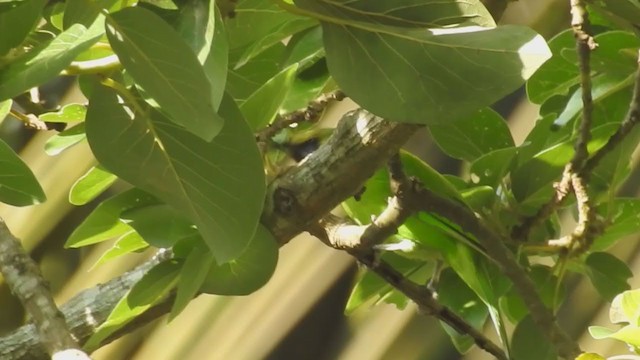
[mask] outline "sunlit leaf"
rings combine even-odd
[[[104,252],[94,265],[94,267],[104,263],[115,258],[147,248],[149,246],[136,231],[131,229],[123,234],[120,238],[118,238],[112,247],[108,250]]]
[[[98,165],[91,168],[72,185],[69,194],[69,202],[75,205],[84,205],[102,193],[107,189],[117,180],[117,176],[113,175],[101,166]]]
[[[39,117],[40,120],[48,122],[65,123],[76,122],[80,122],[84,121],[86,113],[86,105],[74,103],[65,105],[59,110],[55,112],[42,113]]]
[[[120,220],[120,214],[127,210],[135,208],[160,203],[155,197],[139,189],[134,188],[114,196],[100,203],[92,212],[73,232],[65,244],[65,247],[70,247],[75,248],[90,245],[116,237],[131,231],[133,229]]]
[[[98,41],[104,32],[103,25],[100,21],[96,21],[88,29],[81,25],[75,24],[60,34],[52,41],[30,51],[0,71],[0,100],[8,99],[52,79],[57,75],[74,60],[74,58]]]
[[[85,131],[85,123],[80,123],[61,132],[53,135],[47,140],[44,146],[45,153],[50,156],[54,156],[59,154],[65,150],[81,142],[86,138]]]

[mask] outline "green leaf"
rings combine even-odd
[[[610,319],[612,323],[628,323],[633,325],[640,326],[640,289],[635,289],[633,290],[629,290],[615,296],[611,304],[610,313]]]
[[[632,325],[628,325],[616,331],[610,330],[609,329],[597,326],[593,326],[589,327],[589,331],[592,336],[596,339],[610,338],[619,340],[624,342],[637,352],[640,348],[640,327]]]
[[[117,176],[113,175],[101,166],[98,165],[91,168],[72,185],[69,194],[69,202],[75,205],[83,205],[89,202],[101,194],[113,184],[117,180]]]
[[[84,346],[89,349],[95,349],[110,335],[143,313],[156,303],[164,298],[175,286],[182,266],[176,261],[167,261],[158,265],[149,271],[116,305],[105,322],[98,327],[93,335],[89,338]]]
[[[207,275],[214,264],[213,257],[204,243],[200,243],[195,245],[187,257],[182,268],[178,282],[176,298],[172,307],[170,315],[170,320],[176,317],[188,304],[198,292],[205,281]]]
[[[575,41],[572,29],[568,29],[553,37],[548,44],[553,54],[552,58],[542,65],[531,77],[526,84],[527,94],[531,102],[538,104],[542,104],[548,99],[555,95],[567,95],[572,87],[579,83],[580,78],[576,63],[569,61],[561,56],[563,49],[571,49],[575,52]]]
[[[632,161],[630,161],[640,139],[640,128],[634,127],[628,135],[618,144],[614,150],[606,154],[598,165],[593,171],[589,179],[589,188],[590,194],[595,203],[603,199],[607,201],[614,198],[621,186],[631,173],[631,169]]]
[[[115,11],[119,9],[135,2],[130,0],[67,0],[63,19],[63,28],[67,29],[76,24],[81,24],[85,26],[88,26],[94,22],[99,16],[103,9],[110,9],[111,11]]]
[[[389,297],[394,290],[390,284],[371,271],[362,271],[360,277],[353,288],[345,308],[346,315],[352,314],[357,309],[365,304],[374,303],[378,303]],[[424,262],[415,259],[411,259],[391,252],[384,252],[381,256],[381,258],[406,277],[424,283],[433,274],[433,267],[426,266]]]
[[[296,75],[297,65],[296,63],[281,72],[268,81],[243,102],[240,108],[245,118],[253,131],[259,130],[271,123],[279,111],[290,90]]]
[[[557,309],[558,305],[558,299],[563,299],[564,294],[563,287],[558,286],[559,280],[553,273],[553,269],[540,265],[536,265],[531,267],[529,274],[530,279],[534,282],[538,293],[546,306],[552,309]],[[530,311],[525,304],[515,288],[511,288],[507,294],[500,299],[500,307],[508,318],[513,323],[518,323],[528,315]]]
[[[294,0],[296,5],[322,15],[330,17],[336,17],[353,21],[377,23],[385,25],[412,28],[417,27],[442,27],[466,23],[489,27],[494,27],[495,23],[490,14],[480,1],[476,0],[467,1],[461,0],[438,1],[430,0],[399,0],[392,2],[374,2],[363,0],[344,0],[332,1]]]
[[[137,188],[133,188],[110,198],[100,203],[92,212],[73,232],[65,244],[65,247],[75,248],[89,245],[104,241],[124,234],[133,230],[130,227],[120,220],[120,214],[127,210],[160,203],[155,197]]]
[[[638,20],[640,17],[640,4],[635,0],[620,0],[618,1],[607,1],[591,2],[589,6],[593,9],[597,9],[599,14],[601,14],[618,26],[634,31],[638,31]]]
[[[628,279],[634,275],[626,264],[617,258],[610,254],[605,252],[596,252],[589,255],[584,263],[588,267],[587,273],[592,283],[602,297],[608,300],[612,299],[618,294],[629,289]]]
[[[597,103],[620,91],[627,90],[633,84],[634,78],[634,73],[624,73],[620,74],[605,74],[597,75],[592,77],[592,91],[593,103]],[[577,116],[582,110],[582,89],[577,89],[570,98],[564,110],[555,121],[553,125],[560,126],[564,126]]]
[[[201,288],[201,291],[212,294],[225,295],[247,295],[254,292],[263,286],[271,277],[275,269],[278,259],[278,246],[277,242],[266,228],[259,224],[251,241],[240,256],[233,260],[224,264],[218,265],[213,264],[206,276]]]
[[[239,105],[240,105],[267,81],[272,78],[281,71],[281,65],[285,49],[285,45],[278,43],[259,55],[242,67],[236,70],[230,69],[228,74],[227,85],[227,90],[233,97]]]
[[[227,75],[229,46],[223,20],[214,0],[205,1],[189,1],[181,6],[177,20],[176,30],[197,55],[198,60],[202,65],[211,87],[211,105],[217,110],[223,98]]]
[[[20,45],[26,39],[28,35],[36,26],[41,18],[41,13],[47,1],[43,0],[28,0],[30,1],[15,2],[8,4],[3,4],[0,7],[0,34],[3,34],[0,38],[0,55],[6,54],[10,50]]]
[[[324,57],[324,51],[322,37],[322,30],[320,26],[315,26],[304,31],[299,32],[293,35],[286,45],[286,59],[284,63],[284,67],[297,63],[299,66],[299,71],[303,71]]]
[[[439,302],[453,311],[463,319],[470,325],[477,329],[481,330],[488,316],[488,311],[486,306],[477,296],[460,278],[455,272],[450,269],[446,269],[441,272],[437,290]],[[472,337],[466,334],[461,334],[442,321],[440,323],[450,337],[457,350],[462,354],[466,353],[475,343]]]
[[[279,24],[268,32],[264,37],[254,42],[245,49],[243,53],[237,61],[235,65],[236,69],[244,65],[253,58],[276,43],[294,34],[317,24],[313,19],[305,18],[295,18]]]
[[[487,153],[476,160],[471,165],[470,170],[472,182],[476,185],[483,185],[497,187],[511,168],[512,164],[518,153],[519,148],[513,147],[506,148],[495,150]]]
[[[46,197],[43,190],[34,175],[29,168],[15,152],[5,142],[0,140],[0,201],[13,206],[27,206],[41,203],[45,201]]]
[[[274,2],[258,0],[240,0],[235,7],[235,12],[240,15],[227,20],[227,28],[229,36],[229,43],[232,48],[238,48],[242,55],[237,59],[243,62],[249,61],[261,52],[291,35],[299,28],[304,28],[304,22],[312,24],[315,23],[308,18],[297,16],[278,7]]]
[[[38,118],[42,121],[59,123],[82,122],[84,121],[86,114],[86,105],[74,103],[65,105],[59,110],[55,112],[50,112],[41,114]]]
[[[511,174],[513,194],[523,208],[528,209],[539,206],[549,200],[554,190],[552,186],[553,181],[557,181],[562,173],[564,167],[570,160],[574,153],[573,144],[573,140],[567,140],[542,151],[520,166]],[[618,124],[610,123],[592,129],[592,138],[588,145],[589,154],[595,152],[605,144],[611,134],[618,128]]]
[[[0,121],[4,119],[9,113],[11,109],[13,103],[12,99],[6,99],[8,100],[0,101]]]
[[[207,76],[194,53],[182,39],[178,33],[159,17],[150,11],[139,7],[130,7],[119,11],[109,16],[106,24],[107,36],[113,49],[128,72],[144,90],[148,94],[160,105],[162,111],[168,114],[172,121],[183,126],[189,131],[205,140],[209,141],[219,133],[224,122],[215,112],[212,103],[211,89]]]
[[[131,229],[118,238],[112,247],[108,250],[104,252],[94,265],[94,267],[101,264],[118,257],[127,254],[148,248],[148,245],[137,232]]]
[[[53,135],[45,142],[44,149],[47,155],[52,156],[58,155],[65,150],[83,141],[86,137],[85,132],[85,123],[80,123],[59,133]]]
[[[553,345],[549,342],[547,337],[532,320],[531,316],[527,316],[525,319],[518,323],[512,337],[511,354],[514,359],[523,360],[556,360],[558,357]]]
[[[635,234],[639,231],[640,227],[640,200],[633,198],[618,198],[598,206],[597,211],[601,216],[605,217],[610,225],[606,227],[604,232],[594,240],[594,243],[591,249],[594,251],[601,251],[605,250],[618,241],[630,235]]]
[[[191,222],[184,218],[183,215],[167,205],[162,204],[160,205],[152,205],[144,207],[140,207],[125,211],[120,215],[120,219],[133,228],[149,244],[158,248],[169,248],[175,244],[178,240],[198,233]]]
[[[382,117],[397,121],[431,125],[459,119],[495,102],[521,86],[550,55],[543,38],[526,27],[507,26],[490,29],[475,27],[415,30],[349,22],[333,23],[323,22],[323,34],[329,70],[342,90],[358,104]]]
[[[8,99],[52,79],[68,66],[79,54],[88,49],[99,40],[103,33],[103,24],[98,20],[88,29],[78,23],[58,35],[55,39],[32,50],[1,70],[0,71],[0,100]]]
[[[429,130],[436,144],[447,154],[451,157],[471,162],[488,153],[495,150],[514,146],[514,142],[509,129],[504,119],[496,112],[490,108],[483,108],[471,115],[450,123],[429,126]]]
[[[221,106],[221,114],[228,120],[218,137],[209,143],[174,125],[152,108],[147,108],[143,114],[120,102],[116,92],[100,85],[93,91],[86,120],[88,140],[94,154],[105,168],[127,181],[155,195],[190,219],[197,227],[219,263],[224,263],[239,256],[252,238],[262,209],[266,187],[261,158],[253,135],[231,98],[225,98]]]

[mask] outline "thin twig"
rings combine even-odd
[[[541,207],[533,216],[525,218],[519,226],[513,227],[512,238],[526,240],[530,231],[545,220],[566,200],[567,196],[573,192],[573,174],[579,174],[584,179],[580,181],[586,183],[588,179],[588,173],[582,171],[589,157],[587,146],[591,138],[593,106],[590,57],[591,53],[598,45],[590,34],[590,25],[585,3],[581,0],[570,0],[572,18],[571,23],[576,41],[576,50],[578,55],[581,92],[583,106],[578,135],[574,144],[574,154],[571,160],[565,167],[560,181],[554,185],[555,192],[551,200]],[[586,205],[582,207],[590,210],[588,194],[582,200]],[[590,214],[584,218],[594,218]]]
[[[383,260],[379,259],[372,250],[363,250],[350,249],[346,251],[353,256],[369,269],[378,275],[395,288],[417,304],[422,313],[431,315],[444,322],[453,328],[461,334],[466,334],[472,337],[477,345],[497,358],[502,360],[506,360],[507,357],[500,347],[494,343],[450,309],[436,301],[433,293],[425,286],[421,286],[409,280]],[[316,227],[313,231],[313,235],[317,237],[326,244],[332,247],[336,241],[331,239],[331,235],[320,227]]]
[[[387,207],[371,224],[358,226],[331,215],[323,219],[316,225],[308,228],[310,233],[320,238],[327,236],[327,243],[332,247],[357,253],[370,250],[373,245],[381,242],[397,231],[397,227],[407,218],[418,211],[436,214],[456,223],[466,233],[473,235],[484,247],[491,258],[510,279],[529,310],[535,323],[557,347],[559,354],[566,358],[573,358],[581,352],[578,346],[557,324],[553,312],[547,308],[537,292],[535,285],[518,263],[514,255],[505,245],[504,239],[487,226],[469,209],[464,205],[438,195],[427,189],[415,179],[405,177],[393,156],[390,164],[395,177],[392,181],[400,182],[395,196],[391,198]],[[383,223],[375,223],[387,213]]]
[[[313,100],[305,107],[283,115],[278,116],[274,122],[259,132],[256,139],[260,142],[266,142],[280,131],[293,125],[303,122],[314,122],[318,120],[320,116],[329,104],[334,101],[341,101],[347,97],[341,90],[337,90],[324,94]]]
[[[33,323],[38,331],[40,341],[50,356],[59,358],[61,353],[69,354],[71,350],[78,355],[78,359],[89,359],[88,355],[82,353],[79,346],[68,328],[63,315],[58,309],[54,301],[47,283],[44,279],[36,263],[26,254],[19,241],[8,229],[4,220],[0,219],[0,270],[11,290],[20,300],[25,309],[30,315]]]

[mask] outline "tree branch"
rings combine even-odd
[[[58,357],[63,353],[67,354],[71,351],[75,351],[79,359],[90,359],[87,355],[81,352],[80,348],[66,324],[64,315],[59,311],[54,301],[47,283],[44,279],[37,264],[26,254],[19,240],[11,233],[3,219],[0,219],[0,270],[11,290],[18,298],[31,318],[38,335],[34,337],[52,357]]]

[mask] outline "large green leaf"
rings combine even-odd
[[[65,247],[70,247],[75,248],[90,245],[116,237],[132,231],[132,228],[125,224],[120,218],[121,213],[127,210],[150,205],[158,204],[159,202],[155,197],[137,188],[133,188],[110,198],[100,203],[92,212],[72,233],[65,244]]]
[[[199,61],[202,65],[211,87],[211,104],[217,110],[223,97],[227,77],[228,53],[228,41],[223,21],[215,1],[209,1],[188,1],[181,6],[177,19],[176,29],[182,38],[195,52]]]
[[[278,43],[273,46],[252,59],[246,64],[238,69],[230,69],[228,74],[227,85],[227,90],[237,102],[239,106],[258,89],[265,83],[281,71],[281,64],[284,56],[285,44]]]
[[[25,206],[37,204],[45,201],[46,197],[40,185],[34,175],[29,168],[11,148],[6,142],[0,140],[0,201],[15,206]]]
[[[11,49],[16,47],[22,43],[31,31],[38,23],[41,17],[41,12],[46,2],[45,0],[28,0],[30,1],[15,2],[8,4],[3,4],[0,8],[0,34],[3,34],[0,38],[0,55],[6,54]]]
[[[239,257],[227,263],[218,265],[213,264],[206,275],[201,287],[201,291],[207,293],[223,295],[247,295],[261,288],[271,277],[277,265],[279,247],[277,242],[269,231],[263,226],[259,224],[251,241]]]
[[[174,29],[151,11],[137,7],[130,7],[117,12],[107,17],[106,30],[111,46],[128,72],[135,80],[159,105],[162,111],[167,114],[172,121],[183,126],[192,133],[208,141],[219,133],[224,122],[215,112],[212,103],[211,88],[206,74],[194,52]]]
[[[99,40],[103,33],[103,26],[100,21],[96,21],[88,29],[79,24],[75,24],[51,41],[39,47],[32,50],[0,71],[0,100],[11,98],[31,88],[54,78],[81,53],[86,50]]]
[[[212,142],[207,142],[170,122],[158,112],[148,107],[142,113],[121,102],[115,92],[109,88],[100,86],[93,90],[86,121],[88,141],[96,157],[105,168],[127,181],[155,195],[188,217],[197,227],[219,263],[224,263],[240,255],[253,236],[262,209],[266,186],[261,158],[253,135],[231,98],[225,98],[221,106],[221,113],[227,120],[221,133]]]
[[[429,130],[434,140],[441,149],[449,155],[453,157],[471,162],[488,153],[495,150],[515,146],[510,131],[504,119],[496,112],[489,108],[483,108],[469,116],[462,118],[455,122],[430,126]]]
[[[495,26],[495,22],[480,0],[403,0],[374,2],[365,0],[343,0],[333,1],[323,0],[319,1],[311,0],[294,0],[295,4],[303,8],[311,10],[326,17],[345,19],[361,22],[375,23],[385,25],[411,28],[422,27],[442,27],[464,23],[472,24],[489,27]]]
[[[509,26],[489,29],[476,27],[411,30],[378,26],[354,26],[350,24],[323,23],[324,38],[328,64],[331,73],[343,90],[360,105],[383,117],[398,121],[427,124],[443,123],[468,115],[481,108],[491,104],[518,88],[550,56],[544,39],[528,28]]]
[[[520,86],[550,55],[544,39],[528,28],[513,26],[490,28],[470,25],[491,26],[493,23],[480,2],[436,1],[420,2],[409,0],[384,4],[370,1],[323,1],[297,0],[296,4],[308,15],[321,20],[329,70],[341,88],[360,105],[383,117],[398,121],[427,124],[445,123],[469,114],[500,99]],[[484,9],[484,15],[478,9]]]

